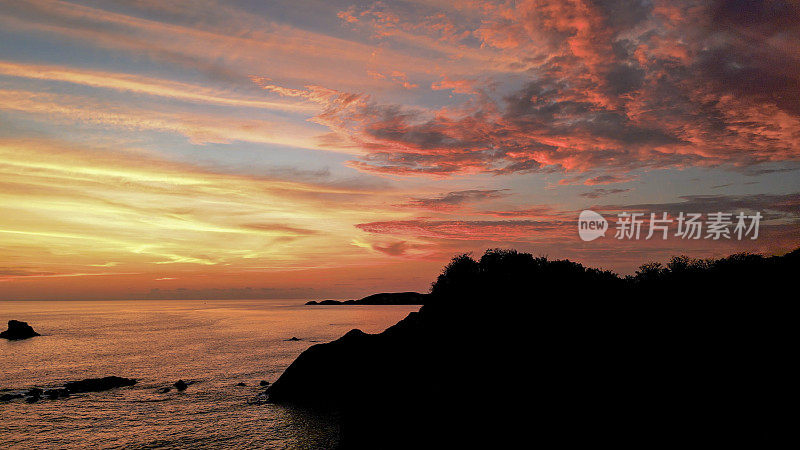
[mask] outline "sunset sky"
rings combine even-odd
[[[0,299],[227,298],[351,298],[379,291],[425,290],[453,254],[504,246],[629,274],[641,263],[683,253],[701,258],[743,251],[779,254],[800,246],[800,8],[795,1],[405,1],[94,1],[0,0]],[[577,216],[585,208],[616,218],[617,212],[760,212],[764,217],[757,240],[617,240],[612,235],[585,243],[577,235]]]

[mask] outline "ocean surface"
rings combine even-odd
[[[0,328],[10,319],[26,321],[43,336],[21,341],[0,340],[0,394],[36,388],[60,387],[66,381],[113,375],[138,379],[136,386],[95,393],[77,394],[65,399],[43,400],[29,405],[23,398],[0,404],[0,448],[135,448],[170,447],[215,448],[222,447],[297,448],[327,448],[335,445],[339,430],[331,418],[300,409],[267,404],[250,404],[263,390],[258,384],[262,379],[273,383],[287,366],[304,350],[315,343],[334,340],[355,327],[369,333],[378,333],[420,307],[416,306],[304,306],[302,300],[150,300],[146,301],[0,301]],[[158,393],[158,389],[170,386],[179,379],[194,382],[183,392]],[[286,341],[295,336],[301,341]]]

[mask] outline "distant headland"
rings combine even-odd
[[[430,295],[414,292],[400,292],[396,293],[381,293],[373,294],[357,300],[343,300],[345,301],[335,300],[308,301],[304,304],[309,305],[420,305],[424,304]]]

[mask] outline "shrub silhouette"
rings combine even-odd
[[[773,290],[769,280],[784,281],[800,260],[800,248],[786,255],[766,257],[750,253],[739,253],[716,259],[696,259],[683,255],[672,257],[666,265],[659,262],[651,262],[641,265],[634,275],[622,277],[611,271],[586,267],[570,260],[550,260],[514,250],[497,248],[487,250],[477,261],[468,253],[455,256],[431,285],[432,301],[467,301],[471,299],[482,301],[502,295],[506,299],[535,299],[547,301],[547,295],[554,295],[560,298],[592,292],[597,297],[609,298],[624,292],[631,294],[653,294],[659,298],[682,291],[693,297],[715,291],[738,298],[753,292],[754,287],[766,290]]]
[[[481,301],[502,296],[506,299],[546,299],[550,295],[557,295],[559,299],[565,295],[573,295],[593,290],[623,287],[623,280],[611,271],[587,268],[578,263],[567,260],[550,260],[542,256],[538,257],[511,249],[502,249],[496,248],[487,250],[477,262],[468,254],[461,254],[453,258],[432,285],[431,289],[434,299],[467,301],[471,299]]]

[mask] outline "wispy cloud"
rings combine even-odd
[[[67,82],[98,88],[137,93],[186,101],[224,105],[296,112],[312,112],[316,109],[315,105],[259,100],[248,97],[237,97],[203,86],[130,74],[77,69],[63,66],[39,65],[0,61],[0,75],[40,80]]]
[[[173,133],[184,136],[194,143],[228,143],[236,141],[284,145],[307,148],[321,149],[312,139],[300,131],[303,127],[276,118],[275,121],[246,119],[187,111],[169,111],[164,108],[145,109],[131,106],[120,108],[114,103],[90,98],[64,94],[54,94],[22,90],[8,90],[0,89],[0,101],[4,110],[36,115],[53,122],[76,123],[83,125],[93,125],[120,130],[144,130]],[[297,130],[297,136],[286,135],[285,130]]]

